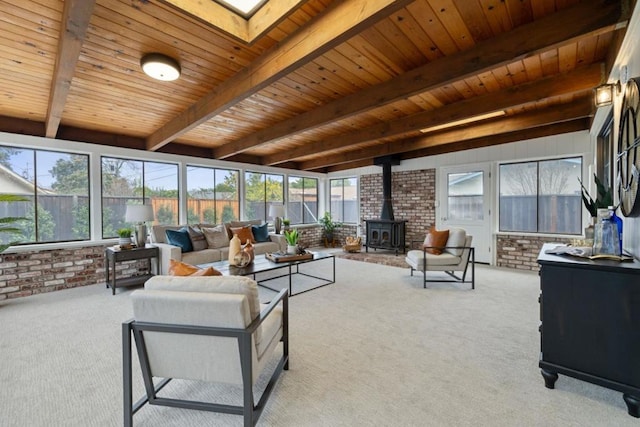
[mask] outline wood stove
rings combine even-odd
[[[394,250],[397,255],[399,250],[405,251],[405,238],[406,220],[394,220],[374,219],[372,220],[365,220],[366,224],[366,234],[367,238],[366,245],[366,253],[370,247],[376,249],[378,248],[390,250]]]
[[[382,166],[383,172],[383,197],[381,217],[376,219],[365,220],[366,226],[366,253],[369,248],[395,250],[396,256],[399,250],[405,251],[405,242],[406,220],[395,220],[394,217],[392,199],[392,179],[391,166],[399,164],[400,161],[390,156],[386,156],[381,158],[376,159],[375,164]]]

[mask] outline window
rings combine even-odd
[[[187,166],[187,213],[188,223],[193,224],[201,223],[208,224],[219,224],[239,219],[239,209],[240,205],[238,191],[239,171],[204,167]]]
[[[582,162],[581,156],[562,159],[506,164],[500,165],[499,225],[500,231],[513,232],[553,233],[564,234],[581,234],[582,203],[579,179],[581,178]]]
[[[357,223],[358,219],[357,182],[357,178],[332,179],[330,181],[330,211],[333,221],[347,223]]]
[[[484,216],[483,199],[484,201],[483,188],[483,180],[484,176],[482,171],[473,171],[475,172],[453,173],[447,175],[448,207],[447,218],[450,220],[483,220]]]
[[[13,224],[22,230],[22,236],[3,233],[0,238],[4,244],[18,239],[20,243],[40,243],[85,240],[90,239],[89,186],[89,159],[87,155],[50,151],[15,148],[4,146],[0,148],[0,174],[2,194],[17,195],[28,200],[23,202],[0,202],[0,217],[21,217],[26,219]]]
[[[141,203],[153,205],[155,224],[175,224],[179,223],[178,194],[178,166],[174,164],[120,159],[103,157],[102,162],[102,232],[103,238],[109,238],[116,237],[116,231],[120,228],[131,226],[124,221],[127,204]]]
[[[612,165],[613,147],[613,112],[611,112],[607,118],[597,138],[597,176],[606,188],[612,187],[613,179],[613,169]]]
[[[289,176],[288,181],[288,193],[287,218],[291,220],[291,224],[301,224],[316,223],[318,219],[318,179],[312,178]]]
[[[251,172],[245,172],[245,186],[244,215],[246,220],[259,219],[266,221],[270,205],[275,202],[281,206],[284,202],[284,176],[280,175]]]

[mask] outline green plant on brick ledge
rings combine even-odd
[[[15,223],[19,221],[27,219],[23,217],[5,217],[0,219],[0,233],[4,233],[14,235],[20,235],[24,232],[22,229],[15,227]],[[29,200],[19,196],[7,194],[0,194],[0,202],[12,202],[27,201]],[[20,241],[12,241],[7,243],[0,243],[0,253],[4,252],[7,248],[19,242]]]

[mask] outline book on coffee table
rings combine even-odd
[[[313,253],[297,254],[289,254],[281,252],[275,252],[273,253],[265,253],[265,257],[270,260],[277,263],[280,262],[286,262],[299,261],[304,260],[313,259],[314,255]]]

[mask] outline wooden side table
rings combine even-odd
[[[105,265],[106,279],[106,286],[112,288],[112,295],[115,295],[115,291],[116,287],[122,287],[142,284],[152,277],[151,266],[151,258],[155,258],[156,262],[156,271],[159,271],[159,249],[155,246],[146,246],[139,248],[134,248],[126,250],[117,250],[111,247],[105,248],[105,255],[106,261]],[[116,279],[116,263],[125,261],[138,260],[142,260],[147,258],[149,265],[149,270],[148,274]],[[112,268],[112,274],[109,273]]]

